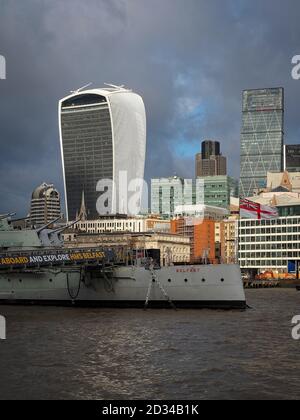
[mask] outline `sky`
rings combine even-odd
[[[126,86],[143,96],[147,114],[147,143],[146,178],[177,175],[187,178],[194,177],[194,156],[200,149],[200,142],[205,139],[215,139],[221,142],[222,152],[228,159],[229,175],[239,177],[239,164],[241,117],[241,97],[243,89],[281,86],[285,88],[285,142],[289,144],[300,143],[300,81],[292,80],[292,56],[300,54],[300,2],[295,0],[184,0],[73,0],[0,0],[0,53],[6,60],[6,80],[0,80],[0,213],[15,211],[21,216],[28,214],[32,190],[43,182],[53,183],[63,194],[63,186],[58,127],[58,100],[91,81],[94,88],[109,83]]]

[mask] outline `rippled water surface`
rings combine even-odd
[[[291,318],[300,312],[300,293],[293,290],[249,290],[247,296],[248,302],[254,309],[244,312],[193,310],[147,310],[90,309],[23,307],[0,307],[0,314],[7,316],[7,341],[0,341],[0,399],[207,399],[300,398],[300,341],[293,341],[291,337]]]

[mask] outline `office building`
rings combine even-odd
[[[295,265],[295,261],[300,261],[300,193],[287,191],[280,188],[269,192],[263,192],[257,197],[251,198],[260,204],[276,207],[278,211],[279,217],[277,218],[266,220],[243,219],[239,221],[239,261],[242,268],[248,271],[252,271],[260,273],[268,270],[281,273],[287,272],[290,264]]]
[[[249,271],[254,271],[260,273],[268,270],[281,272],[287,272],[290,264],[300,260],[300,213],[296,216],[292,216],[269,220],[257,220],[245,219],[239,221],[239,262],[242,269]]]
[[[243,92],[241,147],[240,196],[245,197],[253,196],[255,192],[260,190],[266,187],[267,176],[267,172],[281,172],[283,169],[283,148],[284,126],[284,92],[283,88],[275,88],[271,89],[247,90]]]
[[[209,260],[214,263],[220,260],[217,247],[218,237],[218,228],[221,221],[229,215],[229,211],[222,208],[203,205],[197,205],[193,206],[187,206],[181,209],[177,208],[174,219],[171,222],[171,231],[182,236],[190,238],[191,253],[190,260],[193,263],[197,263]]]
[[[231,215],[218,224],[220,225],[220,229],[219,227],[220,233],[220,248],[221,262],[225,264],[233,264],[237,263],[238,247],[238,225],[239,215]]]
[[[231,197],[238,197],[238,182],[232,178],[227,176],[212,176],[214,177],[197,178],[197,180],[185,180],[179,177],[167,178],[157,178],[151,180],[151,210],[152,214],[158,214],[167,217],[172,217],[176,214],[178,209],[182,210],[187,209],[187,212],[197,212],[197,208],[192,206],[205,205],[211,207],[229,208]]]
[[[219,207],[224,208],[229,208],[231,201],[231,197],[238,197],[239,193],[238,189],[238,181],[228,176],[214,176],[204,178],[204,203],[209,206]]]
[[[30,220],[32,225],[38,226],[45,225],[61,217],[61,213],[60,194],[55,188],[53,184],[43,183],[33,191],[31,200],[30,213]]]
[[[285,145],[284,148],[284,170],[288,172],[300,172],[300,145]]]
[[[207,140],[207,141],[202,142],[202,146],[201,153],[196,155],[196,177],[201,177],[221,175],[227,175],[227,161],[226,157],[222,156],[220,152],[220,143],[216,141]]]
[[[151,180],[151,213],[162,215],[168,217],[173,217],[175,213],[175,209],[180,206],[195,204],[195,184],[192,180],[188,181],[176,176],[172,177],[166,178],[155,178]]]
[[[208,159],[212,156],[219,156],[220,154],[220,142],[211,140],[206,140],[202,142],[201,146],[201,150],[202,158],[204,159]]]
[[[215,236],[215,221],[210,219],[206,219],[202,220],[200,224],[194,223],[190,223],[189,219],[183,217],[179,218],[171,220],[171,232],[184,237],[189,238],[190,242],[190,262],[194,264],[195,263],[206,262],[216,263]]]
[[[223,225],[222,222],[216,222],[215,225],[215,256],[218,262],[221,262],[222,260],[222,245],[224,233]]]
[[[140,96],[122,87],[109,87],[105,88],[77,91],[59,102],[59,123],[67,215],[68,220],[75,220],[76,214],[80,209],[84,192],[86,210],[88,219],[96,219],[100,215],[121,213],[130,214],[127,204],[133,194],[135,194],[136,202],[141,202],[142,192],[138,198],[136,193],[128,193],[128,184],[135,179],[144,179],[144,174],[146,143],[146,119],[144,103]]]

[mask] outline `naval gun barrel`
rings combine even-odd
[[[37,229],[36,231],[38,234],[49,227],[51,225],[57,222],[57,221],[61,220],[61,216],[57,218],[56,219],[51,221],[47,224]]]
[[[16,213],[7,213],[9,214],[1,215],[0,216],[0,220],[3,220],[7,219],[16,215]]]
[[[58,228],[52,231],[52,233],[60,233],[66,230],[66,229],[70,228],[78,223],[81,219],[79,219],[73,222],[68,225]]]
[[[32,218],[30,217],[23,217],[25,218],[13,219],[12,222],[16,222],[29,220]]]

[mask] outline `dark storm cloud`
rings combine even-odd
[[[77,0],[2,0],[0,7],[0,53],[7,59],[7,81],[0,80],[0,125],[1,129],[0,182],[0,212],[16,210],[23,214],[27,212],[31,190],[42,181],[54,182],[62,192],[62,185],[57,116],[57,101],[71,90],[92,81],[96,87],[106,82],[127,85],[142,95],[146,104],[148,121],[148,149],[146,170],[147,178],[175,174],[192,178],[194,166],[193,156],[203,138],[218,138],[222,143],[223,152],[229,157],[230,172],[237,177],[239,172],[239,148],[241,112],[241,92],[244,88],[278,86],[284,86],[286,90],[286,142],[299,142],[300,126],[298,115],[298,100],[300,93],[300,83],[291,79],[291,57],[300,53],[299,2],[275,0],[148,0],[89,0],[84,2]]]

